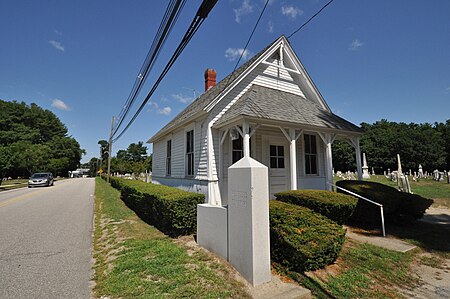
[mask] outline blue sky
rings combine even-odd
[[[77,1],[45,1],[1,0],[0,5],[0,100],[33,102],[54,112],[86,151],[85,162],[99,153],[98,139],[108,139],[111,117],[120,113],[153,39],[166,7],[167,1],[121,1],[117,0]],[[335,113],[356,124],[363,122],[372,123],[383,118],[393,121],[411,123],[442,122],[450,118],[450,0],[421,1],[404,1],[336,0],[301,31],[290,39],[291,44],[329,105]],[[236,55],[243,47],[266,1],[260,0],[220,0],[133,125],[114,146],[114,151],[126,148],[131,142],[146,141],[197,96],[204,91],[203,73],[206,68],[216,68],[219,80],[232,71],[236,62]],[[271,0],[245,55],[248,59],[282,34],[289,35],[327,2],[322,0],[287,1]],[[191,22],[201,1],[188,0],[138,100],[140,104]]]

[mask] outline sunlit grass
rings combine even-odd
[[[204,252],[194,248],[189,248],[180,241],[176,242],[141,220],[121,201],[119,192],[111,187],[105,182],[98,178],[96,184],[95,230],[94,244],[95,258],[95,280],[96,284],[94,291],[97,297],[107,296],[117,298],[249,298],[242,284],[234,280],[229,269]]]

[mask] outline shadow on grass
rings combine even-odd
[[[388,233],[395,236],[408,241],[428,251],[436,251],[450,255],[450,238],[448,237],[450,234],[449,225],[438,223],[431,223],[417,220],[400,225],[398,224],[389,226],[387,229]]]
[[[386,233],[418,246],[427,251],[436,251],[448,255],[450,258],[450,238],[447,237],[450,235],[450,216],[444,214],[442,215],[426,215],[428,221],[404,219],[386,223]],[[372,224],[360,225],[362,224],[351,223],[349,225],[352,231],[367,236],[382,236],[380,225]],[[436,221],[432,221],[434,217]]]
[[[298,283],[304,287],[310,290],[315,298],[322,299],[330,298],[335,299],[337,298],[330,293],[324,288],[322,286],[319,282],[307,276],[306,274],[292,271],[286,268],[282,265],[272,261],[272,266],[278,273],[286,276]]]

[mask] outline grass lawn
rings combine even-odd
[[[235,280],[233,271],[211,255],[195,246],[189,246],[189,238],[172,239],[142,221],[121,201],[119,192],[111,187],[100,178],[96,178],[95,207],[94,252],[95,263],[94,268],[95,272],[94,277],[95,284],[94,291],[96,298],[104,297],[120,298],[249,298],[243,284]]]
[[[15,189],[17,188],[26,187],[28,182],[28,179],[15,179],[13,180],[9,180],[1,182],[0,189],[0,191],[7,190]]]
[[[438,269],[441,268],[446,259],[450,259],[450,245],[449,230],[438,224],[425,223],[420,221],[399,224],[388,224],[386,228],[388,234],[419,246],[414,251],[407,253],[401,253],[347,239],[336,263],[318,271],[303,273],[292,272],[278,265],[274,265],[278,272],[286,275],[310,289],[316,298],[405,298],[401,290],[407,289],[411,290],[421,284],[414,269],[418,265],[427,265]],[[410,182],[412,191],[416,194],[435,200],[433,206],[442,206],[450,208],[450,184],[443,182],[436,182],[431,179],[424,179],[418,182]],[[380,175],[371,177],[370,181],[378,182],[395,188],[397,184]]]

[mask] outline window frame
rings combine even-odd
[[[229,165],[232,165],[244,157],[244,143],[243,138],[239,132],[238,134],[239,138],[234,140],[233,141],[231,137],[230,140],[230,151],[231,155],[230,160],[231,164]],[[253,146],[252,144],[254,139],[251,137],[249,141],[249,147],[250,157],[254,157],[253,156],[252,152]],[[234,149],[235,141],[240,142],[241,148],[242,149]],[[236,152],[240,152],[240,158],[235,161],[234,160],[234,153]],[[249,133],[253,132],[252,131],[252,129],[250,126],[249,128]],[[238,126],[241,130],[242,132],[242,126]]]
[[[194,129],[190,129],[192,130],[187,130],[185,133],[186,138],[185,141],[185,173],[186,177],[193,177],[195,172],[195,165],[194,161],[195,153],[195,146]]]
[[[171,161],[172,159],[172,139],[168,139],[167,141],[166,139],[166,176],[170,177],[173,174],[171,173],[172,167]]]
[[[269,144],[269,167],[272,169],[286,169],[285,151],[285,147],[286,146],[282,145]],[[275,153],[273,154],[272,148],[274,149]],[[279,161],[283,161],[281,166]],[[281,148],[281,153],[280,151]],[[274,162],[276,163],[271,163]]]
[[[307,134],[305,133],[303,138],[304,158],[304,169],[305,175],[312,176],[319,176],[319,160],[317,138],[316,134]]]

